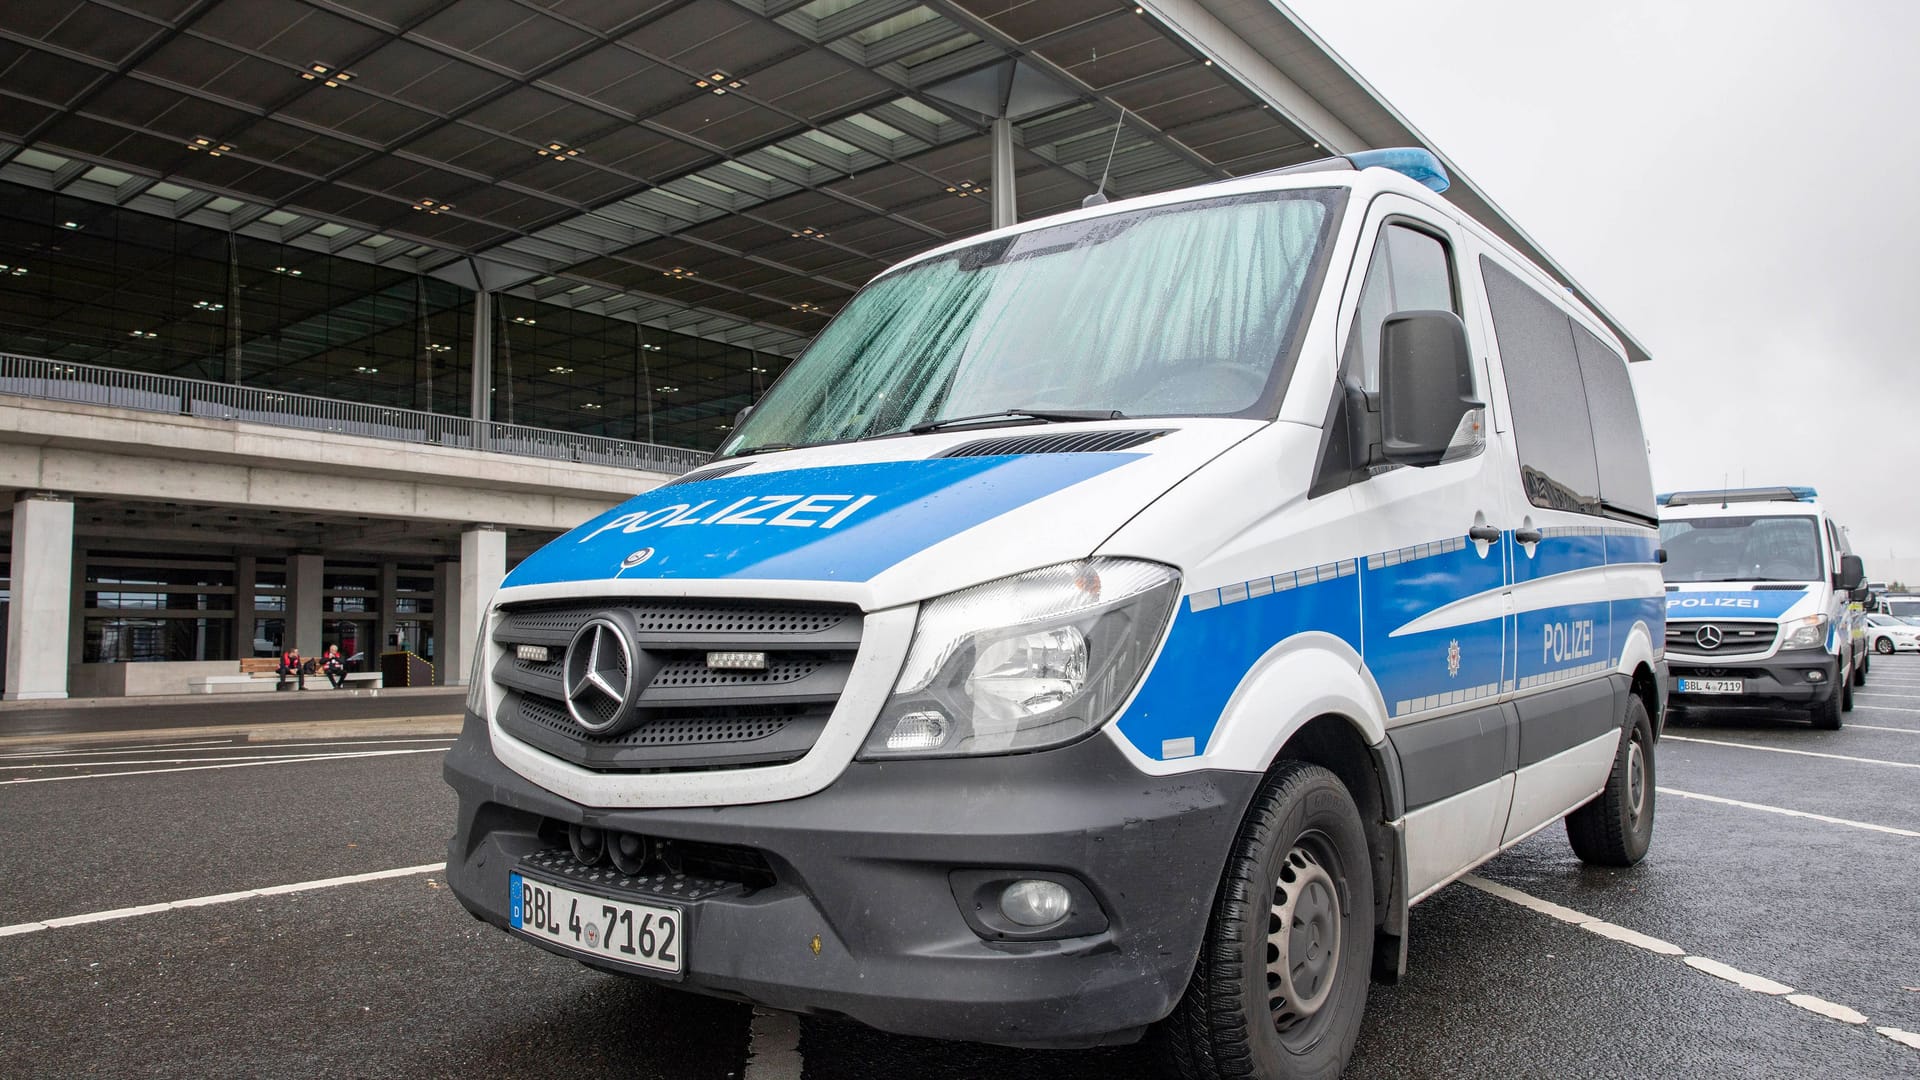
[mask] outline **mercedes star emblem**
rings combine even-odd
[[[1700,627],[1695,634],[1695,640],[1700,648],[1708,650],[1719,648],[1723,641],[1723,634],[1719,627],[1710,624]]]
[[[563,685],[567,707],[574,720],[591,735],[610,735],[630,727],[637,718],[634,656],[626,630],[607,613],[590,618],[574,636],[565,654]]]

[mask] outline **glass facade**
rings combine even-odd
[[[461,416],[471,414],[474,296],[471,291],[441,279],[20,185],[0,183],[0,351]],[[496,294],[491,417],[502,422],[703,450],[718,447],[739,409],[757,399],[788,360],[552,303]],[[194,197],[184,189],[160,183],[150,191],[162,197]],[[268,225],[294,220],[292,213],[274,212],[263,219]],[[314,233],[343,232],[343,226],[323,225]]]

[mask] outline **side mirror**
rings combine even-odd
[[[1440,463],[1467,413],[1483,406],[1473,395],[1472,363],[1463,322],[1451,311],[1423,310],[1394,313],[1384,321],[1381,332],[1380,373],[1381,455],[1389,462],[1419,467]]]
[[[1851,593],[1861,588],[1865,581],[1864,563],[1861,557],[1856,555],[1842,555],[1840,562],[1840,569],[1833,577],[1834,587]]]

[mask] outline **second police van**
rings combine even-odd
[[[1664,687],[1664,605],[1648,459],[1620,341],[1552,279],[1447,201],[1442,167],[1424,151],[1382,151],[1066,213],[941,247],[884,272],[850,301],[705,466],[593,519],[520,563],[486,612],[465,727],[445,766],[460,801],[447,878],[471,913],[550,951],[666,985],[781,1009],[843,1015],[888,1031],[1030,1047],[1129,1042],[1157,1029],[1181,1075],[1336,1076],[1354,1046],[1370,980],[1405,970],[1408,908],[1493,855],[1559,820],[1582,860],[1628,867],[1649,848]]]
[[[1750,705],[1804,708],[1817,728],[1838,729],[1853,706],[1853,687],[1864,683],[1871,662],[1862,610],[1853,593],[1866,591],[1862,560],[1850,551],[1844,534],[1807,486],[1679,492],[1660,496],[1668,615],[1665,644],[1673,678],[1673,707]]]

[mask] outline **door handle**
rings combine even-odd
[[[1501,537],[1501,530],[1496,527],[1488,525],[1475,525],[1468,530],[1468,538],[1477,541],[1490,543],[1499,541]]]
[[[1514,535],[1516,542],[1523,544],[1536,544],[1542,541],[1543,533],[1537,529],[1528,528],[1517,530]]]

